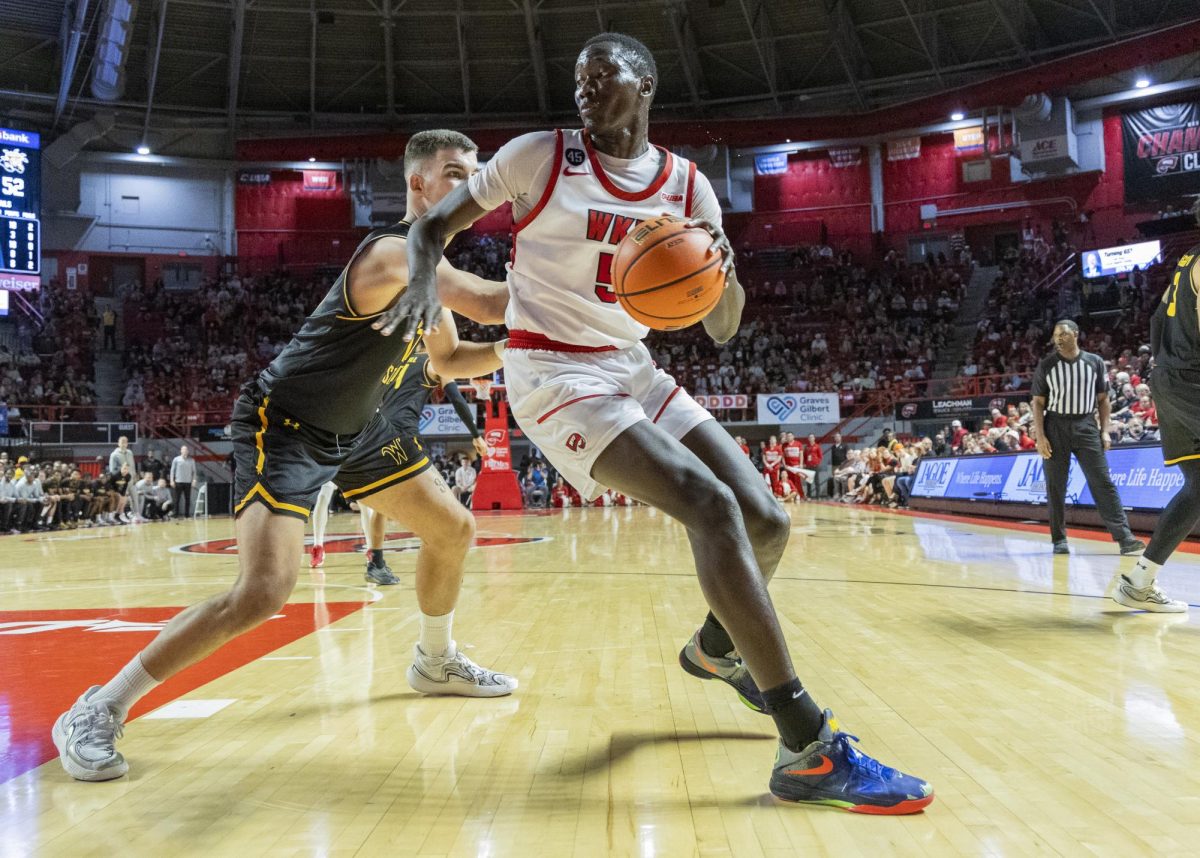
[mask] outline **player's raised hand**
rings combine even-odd
[[[697,228],[706,230],[714,239],[708,252],[718,252],[723,256],[722,273],[727,276],[733,268],[735,260],[735,254],[729,241],[721,227],[701,219],[692,219],[685,224],[689,228]]]
[[[385,336],[389,336],[398,329],[401,333],[403,340],[409,341],[421,331],[436,331],[441,318],[442,306],[437,292],[436,272],[427,277],[413,277],[393,305],[382,313],[371,326]]]

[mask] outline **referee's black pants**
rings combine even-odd
[[[1065,521],[1065,498],[1067,489],[1071,454],[1076,456],[1096,504],[1097,510],[1114,540],[1120,542],[1133,538],[1120,497],[1111,479],[1100,432],[1094,417],[1090,416],[1076,418],[1047,414],[1044,421],[1046,435],[1052,450],[1052,457],[1044,462],[1050,529],[1053,543],[1067,541]]]

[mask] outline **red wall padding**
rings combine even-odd
[[[273,171],[269,185],[238,185],[236,193],[236,221],[238,233],[238,255],[244,271],[262,271],[282,265],[310,265],[334,263],[348,255],[367,230],[353,227],[353,212],[349,195],[340,180],[336,188],[329,190],[304,190],[303,175],[300,171]]]

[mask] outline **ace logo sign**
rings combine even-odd
[[[762,424],[802,424],[835,423],[840,419],[840,405],[838,395],[834,393],[789,393],[787,394],[758,394],[757,399],[757,423]]]

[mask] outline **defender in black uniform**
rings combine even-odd
[[[414,354],[418,341],[384,337],[373,325],[408,289],[406,225],[478,170],[475,143],[457,132],[433,131],[413,135],[404,153],[409,203],[404,223],[372,233],[361,243],[329,293],[278,358],[243,391],[233,410],[232,429],[236,462],[236,530],[240,575],[231,590],[191,607],[174,617],[157,637],[107,684],[89,689],[55,723],[52,734],[65,770],[77,779],[100,781],[123,776],[129,766],[113,746],[129,708],[151,688],[277,613],[292,593],[302,558],[305,520],[320,486],[335,477],[355,449],[378,440],[383,418],[376,413],[383,391],[379,380],[393,374]],[[448,630],[461,577],[462,561],[473,538],[473,520],[432,521],[424,514],[430,499],[414,488],[418,482],[435,493],[440,489],[423,481],[402,482],[406,466],[414,474],[421,464],[412,463],[359,488],[369,504],[390,517],[413,521],[412,529],[425,540],[418,572],[418,598],[441,630]],[[508,292],[503,284],[487,282],[444,264],[435,272],[449,307],[483,324],[502,323]],[[490,373],[497,362],[499,349],[490,344],[459,344],[452,320],[430,335],[453,346],[452,353],[437,355],[448,376]],[[443,683],[442,693],[471,693],[468,680],[492,697],[498,687],[516,687],[509,678],[486,671],[450,650],[442,665],[465,676],[459,684]]]
[[[376,444],[361,444],[342,468],[339,477],[343,482],[364,487],[347,489],[342,492],[348,501],[360,501],[377,479],[386,478],[395,466],[401,467],[404,479],[417,478],[432,466],[419,437],[420,414],[436,388],[441,387],[470,434],[481,456],[486,450],[472,410],[453,381],[443,381],[434,370],[427,352],[420,351],[398,370],[394,379],[382,379],[386,389],[379,409],[388,430],[379,437]],[[383,551],[387,519],[373,510],[368,504],[361,504],[363,532],[366,539],[368,561],[365,576],[368,581],[380,584],[400,583],[384,560]],[[452,518],[458,511],[445,509],[444,514]],[[439,506],[443,506],[443,493],[438,492]]]
[[[1155,612],[1181,613],[1187,611],[1187,603],[1168,598],[1156,584],[1157,572],[1179,545],[1200,523],[1200,300],[1200,248],[1200,244],[1181,257],[1162,299],[1151,320],[1151,344],[1155,365],[1149,382],[1158,416],[1165,465],[1179,467],[1184,480],[1183,486],[1163,511],[1150,544],[1130,573],[1116,576],[1112,593],[1114,600],[1129,607]],[[1199,198],[1193,209],[1200,223],[1200,202]]]

